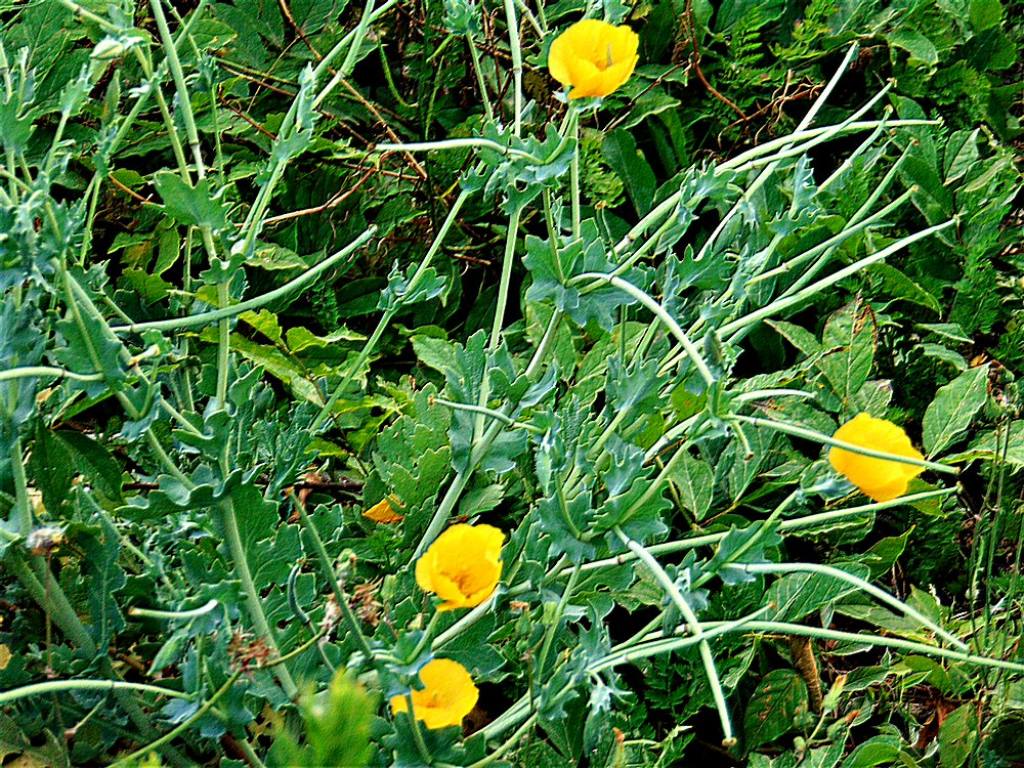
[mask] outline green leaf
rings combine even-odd
[[[884,263],[880,263],[873,266],[870,270],[870,274],[881,278],[881,289],[895,298],[911,302],[930,309],[937,314],[941,314],[941,307],[937,298],[919,284],[894,267]]]
[[[621,125],[621,129],[627,130],[638,125],[648,117],[672,109],[676,109],[682,102],[659,89],[654,89],[646,92],[638,98]],[[625,181],[630,181],[629,177]]]
[[[934,399],[927,409],[922,421],[923,443],[928,456],[934,456],[957,440],[970,424],[976,414],[987,401],[988,365],[968,369],[948,384],[939,388]]]
[[[969,17],[971,26],[976,33],[982,32],[999,25],[1003,15],[1003,8],[1000,0],[970,0]]]
[[[91,624],[89,628],[99,648],[106,648],[115,634],[125,627],[125,622],[114,596],[126,585],[126,576],[118,561],[120,550],[120,537],[107,516],[99,516],[99,534],[80,537],[78,544],[84,556],[82,560],[82,575],[89,586],[88,590]]]
[[[855,397],[867,380],[872,368],[875,345],[875,322],[872,310],[858,300],[848,305],[831,316],[826,324],[822,341],[825,350],[817,365],[831,385],[835,393],[849,410],[859,410]]]
[[[979,736],[979,729],[977,707],[972,701],[954,710],[943,722],[939,732],[939,752],[941,768],[961,768],[974,753]]]
[[[611,167],[623,181],[627,192],[638,214],[643,215],[649,211],[653,202],[656,185],[655,175],[637,147],[633,136],[625,130],[618,129],[607,134],[602,144],[602,153]]]
[[[850,754],[842,764],[842,768],[875,768],[875,766],[892,766],[897,764],[900,754],[900,739],[896,736],[876,736],[861,744]]]
[[[166,213],[180,224],[209,228],[215,231],[222,229],[227,225],[227,209],[224,203],[219,199],[220,195],[211,192],[209,179],[199,180],[195,187],[190,186],[175,173],[163,170],[154,177],[154,185],[163,202]]]
[[[757,686],[747,706],[744,716],[744,728],[746,748],[752,750],[763,744],[770,743],[792,730],[796,718],[806,713],[808,709],[808,693],[806,684],[799,674],[790,669],[779,669],[768,673]]]
[[[933,67],[937,64],[939,59],[938,52],[935,46],[926,36],[914,29],[900,29],[886,38],[891,46],[904,50],[909,54],[908,63],[911,67],[920,66]]]
[[[825,574],[807,573],[793,573],[784,576],[772,583],[765,596],[765,603],[775,606],[771,621],[797,621],[826,606],[834,603],[843,597],[856,591],[856,587]],[[841,565],[842,570],[862,578],[868,578],[870,573],[867,567],[849,563]]]
[[[695,520],[699,522],[704,519],[710,509],[713,497],[713,473],[708,463],[689,454],[685,454],[672,473],[672,478],[675,483],[684,506],[692,512]]]

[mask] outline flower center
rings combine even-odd
[[[449,574],[449,578],[455,583],[462,594],[468,596],[476,592],[481,589],[485,580],[484,575],[479,568],[468,568],[459,570]]]
[[[594,62],[595,66],[600,70],[603,71],[611,67],[614,63],[612,46],[610,43],[606,45],[605,57],[604,61],[598,60]]]

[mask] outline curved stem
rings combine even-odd
[[[612,274],[598,273],[582,273],[569,280],[569,285],[586,281],[592,281],[596,284],[603,282],[607,283],[630,295],[642,304],[656,316],[667,328],[683,347],[707,385],[710,386],[715,382],[715,378],[697,348],[679,325],[663,306],[643,291],[629,282]]]
[[[0,704],[6,704],[29,696],[49,694],[75,690],[90,691],[101,691],[132,690],[158,694],[181,699],[192,699],[189,694],[152,685],[115,680],[80,679],[56,680],[32,684],[6,691],[0,692]]]
[[[922,467],[941,473],[955,475],[960,472],[956,467],[907,456],[892,454],[839,440],[824,434],[796,425],[762,418],[739,415],[734,415],[735,419],[752,425],[771,429],[787,434],[874,458]]]
[[[371,226],[342,249],[278,288],[261,295],[233,305],[189,316],[111,327],[114,333],[139,333],[146,330],[157,330],[161,331],[186,329],[209,324],[226,318],[230,318],[251,310],[257,309],[287,296],[300,289],[341,260],[349,256],[371,239],[376,232],[376,226]]]
[[[233,500],[229,496],[221,502],[220,506],[225,537],[235,571],[241,583],[249,617],[258,636],[276,656],[281,656],[280,648],[265,614],[261,597],[255,586],[238,526]],[[275,674],[289,699],[294,700],[298,693],[298,689],[286,666],[282,665],[274,668]]]
[[[723,745],[731,746],[735,743],[728,708],[709,643],[703,636],[702,630],[696,615],[675,584],[655,558],[638,542],[631,539],[618,527],[613,530],[622,543],[640,559],[651,572],[680,612],[693,636],[698,642],[699,650],[719,717],[723,733]]]
[[[112,764],[111,768],[118,766],[131,765],[139,758],[160,747],[170,742],[189,729],[197,722],[224,696],[229,692],[243,672],[239,670],[231,675],[220,688],[189,717],[176,727],[159,738]]]
[[[756,564],[728,564],[724,566],[749,573],[769,574],[802,573],[819,574],[845,582],[870,595],[925,627],[955,647],[963,651],[969,651],[969,646],[911,606],[906,604],[867,581],[836,567],[810,563],[761,563]]]

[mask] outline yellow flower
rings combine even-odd
[[[910,481],[925,469],[920,466],[858,454],[838,447],[832,447],[829,452],[829,460],[834,469],[855,485],[866,495],[878,502],[887,501],[905,494]],[[891,422],[862,413],[839,428],[832,437],[837,440],[873,450],[915,459],[923,459],[922,454],[915,449],[904,430]]]
[[[572,25],[554,40],[551,46],[548,59],[548,67],[552,76],[564,86],[571,86],[570,99],[607,96],[625,83],[633,72],[638,60],[639,37],[627,25],[617,26],[596,19],[585,19]]]
[[[479,692],[467,670],[458,662],[447,659],[437,658],[427,663],[419,672],[419,677],[424,687],[420,690],[412,690],[411,695],[415,717],[431,729],[460,725],[463,719],[475,706],[479,696]],[[404,696],[394,696],[390,702],[394,714],[408,711],[408,702]]]
[[[498,529],[488,525],[455,524],[444,531],[430,546],[416,564],[416,579],[419,586],[425,591],[434,593],[444,601],[438,608],[439,611],[473,607],[483,602],[494,592],[500,578],[502,566],[500,557],[504,534]]]

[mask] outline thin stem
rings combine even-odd
[[[570,279],[569,284],[573,284],[586,281],[592,281],[596,283],[605,282],[628,294],[641,303],[661,321],[683,347],[707,385],[711,386],[715,382],[715,378],[700,353],[685,332],[663,306],[642,290],[625,280],[611,274],[599,273],[582,273]]]
[[[570,133],[575,143],[570,169],[570,190],[571,210],[572,232],[574,239],[579,239],[581,235],[581,204],[580,169],[579,122],[577,110],[572,109],[569,116],[570,127]]]
[[[510,427],[524,429],[531,432],[538,433],[542,431],[534,425],[518,421],[499,411],[485,407],[451,401],[435,396],[431,400],[436,404],[455,410],[463,411],[490,418]]]
[[[932,226],[901,239],[873,254],[849,265],[793,294],[776,300],[764,307],[724,325],[718,329],[719,338],[724,338],[749,325],[757,323],[801,303],[808,298],[823,291],[831,286],[869,266],[884,260],[890,256],[916,242],[951,227],[957,222],[954,218],[940,224]]]
[[[642,561],[651,572],[680,612],[694,638],[699,640],[699,650],[719,717],[723,733],[723,745],[731,746],[735,743],[728,708],[709,643],[703,636],[698,618],[673,581],[658,562],[643,545],[629,538],[620,528],[616,527],[614,531],[620,541]]]
[[[516,16],[514,0],[504,0],[504,7],[511,54],[513,74],[513,131],[515,136],[520,136],[522,129],[523,94],[522,82],[523,76],[523,67],[519,28]]]
[[[485,117],[488,122],[492,121],[494,117],[493,110],[482,70],[480,58],[472,34],[467,33],[466,37],[467,43],[470,53],[472,67],[474,71],[484,109]]]
[[[775,574],[786,573],[808,573],[822,575],[845,582],[867,593],[925,627],[955,647],[963,651],[968,651],[969,647],[958,638],[909,605],[901,601],[867,581],[836,567],[810,563],[768,563],[764,564],[729,564],[724,566],[749,573]]]
[[[897,638],[860,633],[848,632],[781,622],[765,621],[749,621],[744,628],[754,631],[804,636],[820,639],[912,651],[916,653],[966,662],[980,666],[1019,672],[1024,672],[1024,664],[996,659]],[[719,622],[707,622],[701,626],[712,627],[720,626]]]
[[[182,692],[153,685],[115,680],[83,679],[72,679],[70,680],[55,680],[32,684],[0,692],[0,704],[6,704],[26,697],[77,690],[90,691],[101,691],[132,690],[158,694],[181,699],[190,699],[191,695]]]
[[[224,533],[236,574],[241,584],[250,619],[258,636],[276,656],[281,656],[281,652],[263,609],[262,599],[255,586],[238,526],[233,500],[228,496],[220,503],[221,515]],[[282,665],[274,669],[275,674],[289,699],[294,700],[298,693],[298,689],[286,666]]]
[[[419,722],[415,715],[415,706],[410,692],[407,691],[404,696],[407,708],[406,714],[408,718],[413,736],[414,742],[421,758],[426,765],[433,765],[433,758],[425,743]]]
[[[221,603],[216,599],[211,599],[204,605],[194,609],[178,611],[173,611],[133,607],[129,609],[128,613],[132,616],[165,620],[189,620],[203,616],[211,612]]]
[[[563,590],[553,616],[545,634],[543,644],[538,658],[537,669],[538,674],[543,680],[547,660],[570,598],[576,586],[580,571],[580,567],[577,563],[573,568]]]
[[[162,6],[161,0],[150,0],[150,5],[168,64],[171,75],[178,93],[180,110],[187,137],[193,156],[199,178],[205,178],[205,168],[202,157],[200,144],[187,86],[175,44],[170,32]]]
[[[250,310],[257,309],[287,296],[304,287],[340,261],[350,256],[372,238],[377,230],[376,226],[371,226],[345,247],[281,286],[262,295],[228,306],[189,316],[111,327],[114,333],[140,333],[146,330],[180,330],[209,324],[225,318],[231,318]]]
[[[300,521],[312,542],[323,576],[331,588],[337,604],[359,649],[369,661],[373,656],[373,652],[368,640],[363,633],[358,620],[352,611],[348,598],[337,579],[331,559],[315,525],[309,516],[304,504],[296,494],[291,494],[292,501],[299,514]]]
[[[159,738],[112,764],[111,768],[118,766],[130,765],[146,754],[170,742],[189,729],[205,715],[224,696],[228,693],[242,674],[242,670],[237,670],[230,676],[220,688],[189,717],[176,727]]]
[[[762,418],[739,415],[734,415],[736,419],[755,426],[767,428],[780,432],[874,458],[922,467],[945,474],[957,475],[960,471],[955,467],[923,459],[889,453],[842,441],[821,433],[797,425]]]
[[[468,768],[484,768],[502,757],[518,740],[524,736],[534,724],[539,717],[539,713],[535,712],[528,717],[512,735],[487,756],[469,765]]]

